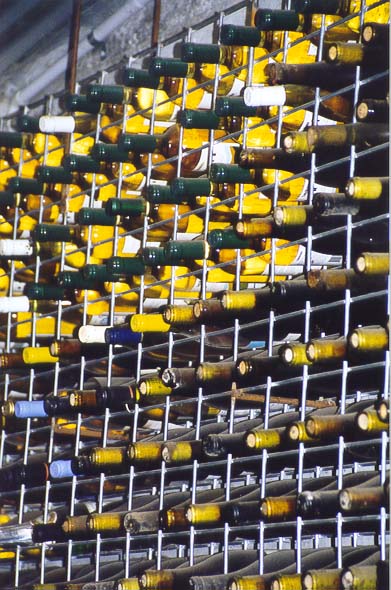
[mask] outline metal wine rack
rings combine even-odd
[[[89,447],[117,445],[114,429],[124,428],[118,439],[130,442],[161,432],[165,441],[172,427],[194,428],[196,440],[203,425],[224,421],[229,433],[235,433],[239,425],[250,419],[263,418],[265,429],[276,414],[297,411],[300,419],[327,398],[339,405],[342,415],[355,402],[389,397],[389,351],[383,359],[350,365],[348,360],[311,372],[305,364],[298,376],[268,376],[261,384],[211,393],[200,388],[184,398],[165,396],[161,402],[121,412],[106,411],[97,417],[79,413],[76,418],[42,420],[27,418],[24,427],[6,416],[1,434],[0,459],[3,468],[20,459],[25,464],[33,459],[50,464],[54,459],[76,455]],[[0,574],[3,586],[26,588],[32,583],[47,583],[55,569],[63,567],[63,582],[77,580],[82,567],[90,569],[88,581],[131,577],[139,559],[154,559],[159,570],[167,557],[185,557],[192,566],[197,557],[224,551],[223,573],[227,572],[232,548],[259,550],[259,569],[262,574],[264,555],[288,548],[296,549],[297,572],[301,573],[302,550],[337,547],[337,567],[343,567],[343,546],[377,545],[382,561],[388,558],[389,518],[384,507],[376,514],[327,518],[303,523],[302,517],[284,523],[218,524],[213,529],[190,527],[179,532],[162,531],[144,534],[100,535],[55,542],[6,544],[0,551]],[[269,481],[296,478],[299,493],[305,480],[331,474],[342,488],[345,474],[367,470],[380,473],[381,485],[387,477],[389,432],[383,432],[370,439],[346,440],[341,435],[332,444],[312,446],[300,442],[295,450],[261,451],[255,456],[228,456],[205,464],[196,460],[175,467],[163,462],[151,466],[132,466],[122,473],[54,480],[32,490],[22,485],[14,492],[0,492],[1,512],[20,524],[41,512],[43,523],[51,523],[51,513],[59,508],[72,517],[80,502],[87,501],[90,511],[103,512],[111,501],[123,505],[121,510],[130,510],[139,496],[157,497],[160,510],[168,493],[188,490],[193,504],[201,490],[221,488],[226,501],[235,488],[257,484],[262,498]],[[271,308],[246,320],[233,319],[210,330],[205,324],[176,334],[171,330],[146,346],[141,343],[120,353],[111,344],[102,352],[73,359],[68,363],[56,362],[48,368],[30,367],[16,373],[1,371],[2,400],[40,400],[47,391],[57,395],[65,389],[84,389],[93,378],[110,385],[113,379],[138,380],[149,371],[148,354],[169,350],[160,367],[174,367],[178,354],[198,348],[192,365],[209,360],[208,339],[228,343],[226,358],[237,360],[242,336],[248,334],[255,347],[266,346],[269,356],[281,333],[292,334],[291,325],[299,326],[300,341],[309,341],[312,322],[318,322],[328,336],[328,326],[343,337],[351,330],[350,316],[361,309],[362,324],[367,325],[380,307],[389,314],[388,289],[353,296],[346,290],[340,300],[315,304],[303,300],[301,308],[277,313]],[[251,12],[258,8],[257,2],[244,1],[157,45],[157,55],[170,58],[181,41],[216,42],[223,24],[250,24]],[[53,332],[47,340],[39,338],[38,313],[32,313],[31,332],[23,339],[15,339],[16,316],[9,312],[3,320],[2,343],[3,353],[18,352],[24,345],[38,346],[69,335],[62,332],[63,321],[79,308],[80,325],[88,324],[87,298],[69,308],[59,302],[56,312],[48,311],[43,317],[54,317]],[[385,213],[356,222],[353,216],[344,217],[339,227],[316,235],[310,225],[306,236],[291,243],[306,247],[301,276],[311,268],[311,253],[324,238],[341,243],[344,268],[353,268],[352,248],[358,227],[370,227],[389,218]],[[240,262],[255,257],[232,249],[232,261],[214,263],[217,268],[237,267],[231,279],[233,289],[264,287],[265,277],[243,285],[240,273]],[[36,117],[63,113],[62,95],[51,95],[41,102],[24,107],[23,113]],[[356,83],[330,93],[330,97],[350,92],[356,104],[362,87],[389,74],[386,69],[364,79],[359,65],[356,69]],[[196,278],[200,290],[194,293],[194,300],[207,298],[209,265],[205,261],[179,277]],[[317,168],[317,155],[312,156],[310,169],[289,179],[307,178],[310,205],[319,170],[333,170],[336,161]],[[84,195],[83,206],[97,207],[101,182],[98,174],[92,176],[90,185],[67,201]],[[89,83],[114,84],[123,63],[78,83],[78,91],[83,92]],[[168,220],[148,224],[147,216],[139,228],[127,230],[127,235],[139,240],[141,247],[150,241],[146,233],[164,225]],[[108,303],[108,311],[101,321],[114,326],[118,296],[114,289],[97,298]],[[176,303],[174,269],[169,277],[155,281],[154,287],[167,287],[169,296],[161,301],[162,305]],[[278,253],[284,248],[274,238],[270,250],[261,253],[270,255],[269,282],[275,282]],[[151,287],[141,275],[139,285],[129,289],[139,295],[138,313],[142,313]],[[208,199],[194,211],[205,220],[203,238],[207,239],[208,227],[215,204]],[[387,143],[357,154],[351,146],[348,177],[354,176],[356,160],[370,152],[385,153]],[[246,83],[251,85],[254,62],[254,48],[249,49],[248,62],[232,72],[237,75],[244,71]],[[276,148],[281,146],[284,112],[280,107],[277,115],[266,122],[276,128]],[[245,146],[250,125],[245,117],[243,127],[225,137]],[[46,261],[37,256],[27,263],[37,283],[42,276]],[[137,68],[145,67],[155,50],[135,54],[127,65]],[[9,261],[9,295],[19,287],[17,262]],[[215,79],[197,85],[211,92],[213,105],[216,101],[220,73],[217,65]],[[119,197],[127,177],[120,163],[118,177],[110,182]],[[276,206],[279,186],[270,184],[247,193],[267,192]],[[179,136],[179,155],[169,159],[181,177],[183,128]],[[241,213],[245,190],[242,184],[238,193],[222,202],[228,206],[236,200]],[[147,185],[153,182],[155,165],[151,156],[143,171]],[[316,92],[314,101],[306,105],[316,122],[322,97]],[[173,215],[171,240],[178,238],[178,222],[193,212]],[[12,230],[7,237],[17,239],[17,227],[24,215],[15,208]],[[117,228],[106,244],[117,254],[121,236]],[[90,231],[83,250],[88,264],[95,244]],[[269,55],[285,59],[290,45],[286,34],[283,46]],[[177,101],[184,108],[190,92],[186,78]],[[101,138],[101,114],[96,114],[96,130],[87,134],[96,142]],[[212,162],[212,150],[217,143],[214,130],[209,130],[208,165]],[[321,26],[316,60],[322,61],[325,27]],[[41,223],[47,206],[40,195],[40,208],[31,213]],[[2,120],[2,130],[14,130],[16,114]],[[150,127],[160,123],[155,116],[158,99],[155,91]],[[66,266],[65,243],[56,259],[63,270]],[[164,411],[155,421],[143,419],[149,410]],[[192,407],[173,422],[169,411]],[[295,47],[319,34],[315,31],[292,43]],[[47,163],[52,148],[46,140],[42,163]],[[18,175],[23,175],[23,160],[13,166]],[[206,414],[206,407],[216,406],[219,412]],[[61,223],[66,225],[72,217],[63,214]],[[363,24],[366,7],[357,14]],[[368,446],[375,450],[365,458]],[[293,107],[289,113],[298,112],[301,107]],[[124,112],[122,130],[127,124]],[[262,129],[263,121],[254,125]]]

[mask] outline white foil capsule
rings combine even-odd
[[[50,116],[46,115],[40,117],[39,122],[39,128],[42,133],[72,133],[75,129],[75,121],[74,117],[70,116]]]
[[[267,106],[283,106],[286,102],[286,92],[284,86],[250,86],[245,88],[243,97],[246,105],[250,107]]]
[[[86,325],[88,326],[83,326],[79,328],[78,334],[78,338],[80,342],[84,344],[97,343],[105,343],[105,332],[108,326],[100,326]]]

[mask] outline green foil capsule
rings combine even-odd
[[[126,68],[122,73],[122,83],[126,86],[138,88],[145,88],[158,89],[160,85],[160,77],[155,75],[151,75],[148,70],[137,69],[133,68]]]
[[[146,187],[145,192],[145,196],[146,200],[153,204],[178,204],[182,202],[182,199],[178,199],[174,194],[173,196],[171,189],[169,185],[153,184]]]
[[[101,208],[92,208],[84,207],[79,210],[76,214],[76,222],[81,225],[90,226],[90,225],[105,226],[113,226],[116,224],[115,220],[112,216],[108,215],[105,209]]]
[[[210,246],[215,249],[242,249],[251,248],[251,244],[248,240],[244,240],[238,237],[234,230],[230,228],[225,229],[218,229],[212,230],[208,233],[207,240]]]
[[[106,201],[105,209],[105,213],[108,217],[112,219],[118,215],[120,216],[137,217],[147,212],[148,207],[148,203],[142,198],[111,198]]]
[[[95,144],[92,148],[90,152],[90,156],[94,159],[100,162],[129,162],[130,160],[128,152],[121,149],[116,145],[100,142]]]
[[[96,289],[97,283],[95,280],[87,279],[83,276],[83,271],[60,271],[57,276],[57,282],[59,286],[68,289]]]
[[[34,300],[62,300],[66,298],[66,289],[63,287],[38,283],[28,283],[25,288],[25,294],[29,299]]]
[[[84,172],[88,172],[95,173],[99,172],[101,167],[99,162],[90,156],[70,154],[63,157],[62,162],[64,168],[69,171]]]
[[[296,31],[300,25],[300,20],[298,14],[293,10],[258,9],[255,14],[254,21],[256,28],[260,31],[270,31],[291,30]]]
[[[69,112],[81,112],[91,114],[98,114],[100,110],[100,104],[87,99],[87,95],[69,94],[65,97],[64,102],[65,110]]]
[[[16,118],[16,129],[21,132],[36,133],[40,132],[39,122],[39,118],[34,117],[27,115],[23,115]]]
[[[202,240],[183,241],[171,240],[165,244],[164,249],[166,256],[166,263],[176,263],[185,260],[189,260],[189,261],[206,258],[208,254],[207,244]]]
[[[102,103],[117,104],[123,104],[125,97],[124,87],[117,85],[103,85],[93,84],[88,87],[87,92],[87,100],[94,102]]]
[[[221,55],[221,50],[219,46],[214,44],[204,44],[188,42],[184,42],[181,46],[181,57],[182,61],[189,63],[198,63],[219,64]]]
[[[42,223],[36,225],[32,233],[32,237],[34,241],[41,242],[68,242],[72,240],[73,236],[73,232],[71,227],[67,226],[60,225],[54,224],[46,224]]]
[[[220,34],[220,42],[225,45],[243,46],[258,47],[261,41],[261,36],[258,29],[256,27],[246,26],[238,26],[231,24],[226,24],[221,27]]]
[[[87,281],[98,283],[102,283],[110,280],[107,270],[106,265],[90,264],[86,264],[81,271],[83,278]]]
[[[30,194],[35,194],[39,195],[43,194],[44,187],[42,182],[36,179],[30,178],[24,178],[17,176],[10,179],[7,186],[8,190],[13,193]]]
[[[109,276],[114,277],[128,276],[137,275],[143,275],[146,269],[145,265],[142,259],[138,256],[129,258],[116,256],[106,261],[106,268]]]
[[[151,60],[149,68],[149,73],[154,76],[172,76],[180,78],[184,78],[188,75],[189,67],[187,63],[175,58],[154,57]]]
[[[251,183],[252,179],[251,173],[250,171],[235,165],[228,164],[212,163],[210,167],[209,177],[212,182],[219,183]]]
[[[341,0],[292,0],[292,7],[297,13],[306,14],[339,14],[341,6]]]
[[[215,112],[206,110],[200,110],[184,109],[179,112],[177,117],[177,121],[182,127],[190,129],[194,128],[197,129],[219,129],[220,119]]]
[[[150,153],[154,152],[157,148],[159,144],[159,136],[152,135],[140,133],[131,134],[125,133],[127,134],[121,134],[118,141],[118,148],[124,152],[133,151],[143,153]]]
[[[13,192],[8,190],[4,191],[0,191],[0,209],[4,210],[5,208],[10,207],[14,207],[15,205],[15,197]]]
[[[150,266],[155,266],[164,265],[166,262],[166,253],[164,247],[146,247],[142,249],[141,256],[143,261],[145,265]]]
[[[12,148],[22,148],[24,141],[24,137],[22,133],[2,131],[0,131],[0,146]]]
[[[215,105],[215,112],[218,117],[233,116],[244,116],[248,117],[257,115],[257,107],[250,107],[245,104],[243,97],[217,97]]]
[[[62,166],[38,166],[35,173],[35,176],[37,180],[43,183],[51,183],[72,184],[73,180],[72,174]]]
[[[212,189],[211,181],[207,178],[189,178],[177,177],[171,183],[171,194],[180,202],[186,201],[194,198],[198,196],[210,196]]]

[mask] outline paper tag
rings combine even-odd
[[[245,86],[245,82],[237,78],[235,78],[232,86],[230,90],[226,95],[227,96],[240,96],[242,90]]]
[[[318,265],[327,265],[328,267],[333,266],[338,267],[342,266],[343,257],[338,255],[328,255],[323,253],[319,253],[315,251],[311,251],[311,264]]]
[[[150,185],[157,185],[166,186],[168,183],[168,181],[164,180],[155,179],[151,178],[149,182]]]
[[[213,145],[212,162],[230,164],[233,162],[233,157],[232,148],[237,147],[237,144],[233,143],[225,142],[221,142]]]
[[[302,131],[313,124],[313,113],[310,111],[306,110],[305,113],[305,115],[302,123],[299,128],[299,131]]]
[[[204,91],[201,99],[197,107],[195,108],[200,109],[211,109],[212,107],[212,98],[213,98],[211,93]]]
[[[139,251],[140,247],[140,240],[130,235],[127,235],[126,237],[125,235],[122,251],[123,254],[135,254]]]
[[[109,313],[103,313],[103,314],[91,316],[89,323],[89,325],[94,326],[104,326],[109,327]],[[120,325],[125,323],[127,318],[128,318],[129,314],[114,314],[114,318],[113,325]]]
[[[331,193],[335,193],[338,192],[337,188],[323,185],[316,183],[314,183],[314,187],[313,192]]]
[[[317,124],[318,125],[336,125],[337,123],[337,121],[336,121],[320,115],[318,115]]]

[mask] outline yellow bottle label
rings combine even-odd
[[[15,338],[22,340],[27,340],[31,338],[32,328],[32,312],[17,312],[17,323],[15,327]],[[36,321],[36,332],[37,336],[55,337],[56,332],[56,318],[52,317],[41,317],[37,314]],[[62,317],[61,326],[61,336],[73,336],[75,328],[75,323],[66,320]]]

